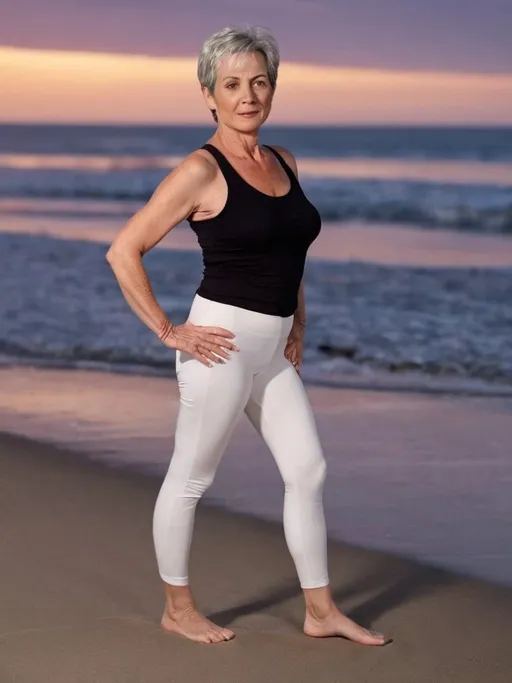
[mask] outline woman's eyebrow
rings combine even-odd
[[[230,79],[234,79],[236,80],[240,78],[237,76],[228,76],[221,79],[224,81]],[[264,73],[262,73],[252,77],[251,81],[252,80],[256,79],[255,78],[265,77],[268,75]]]

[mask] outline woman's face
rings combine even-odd
[[[218,64],[216,81],[213,96],[203,87],[203,93],[210,109],[216,109],[218,120],[233,129],[248,132],[259,128],[269,116],[274,92],[269,82],[265,58],[261,52],[254,52],[237,54],[223,58]]]

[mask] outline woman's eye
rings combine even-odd
[[[236,83],[230,83],[225,86],[229,89],[233,89],[233,88],[238,86],[238,84]],[[266,86],[266,81],[263,80],[259,80],[254,83],[257,85],[261,85]]]

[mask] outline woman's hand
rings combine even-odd
[[[303,356],[303,340],[305,329],[305,325],[295,319],[292,328],[290,332],[284,354],[284,355],[293,365],[299,375]]]
[[[206,366],[212,367],[212,362],[223,363],[232,357],[228,351],[240,351],[230,340],[236,336],[228,330],[220,327],[197,326],[189,322],[175,326],[168,322],[165,327],[159,335],[160,340],[168,347],[189,353]]]

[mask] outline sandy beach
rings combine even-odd
[[[45,681],[56,683],[177,683],[181,681],[299,683],[313,680],[323,683],[347,681],[409,683],[508,683],[512,664],[509,636],[512,625],[512,590],[343,544],[330,543],[330,568],[336,601],[347,614],[392,636],[395,642],[383,648],[362,647],[342,639],[312,640],[301,634],[302,600],[280,526],[200,504],[190,567],[199,605],[212,618],[236,630],[235,640],[218,646],[203,646],[163,633],[158,626],[163,601],[152,550],[150,528],[152,509],[159,482],[155,479],[89,462],[54,446],[4,434],[0,436],[0,482],[3,513],[2,536],[4,552],[1,568],[0,675],[2,683]]]

